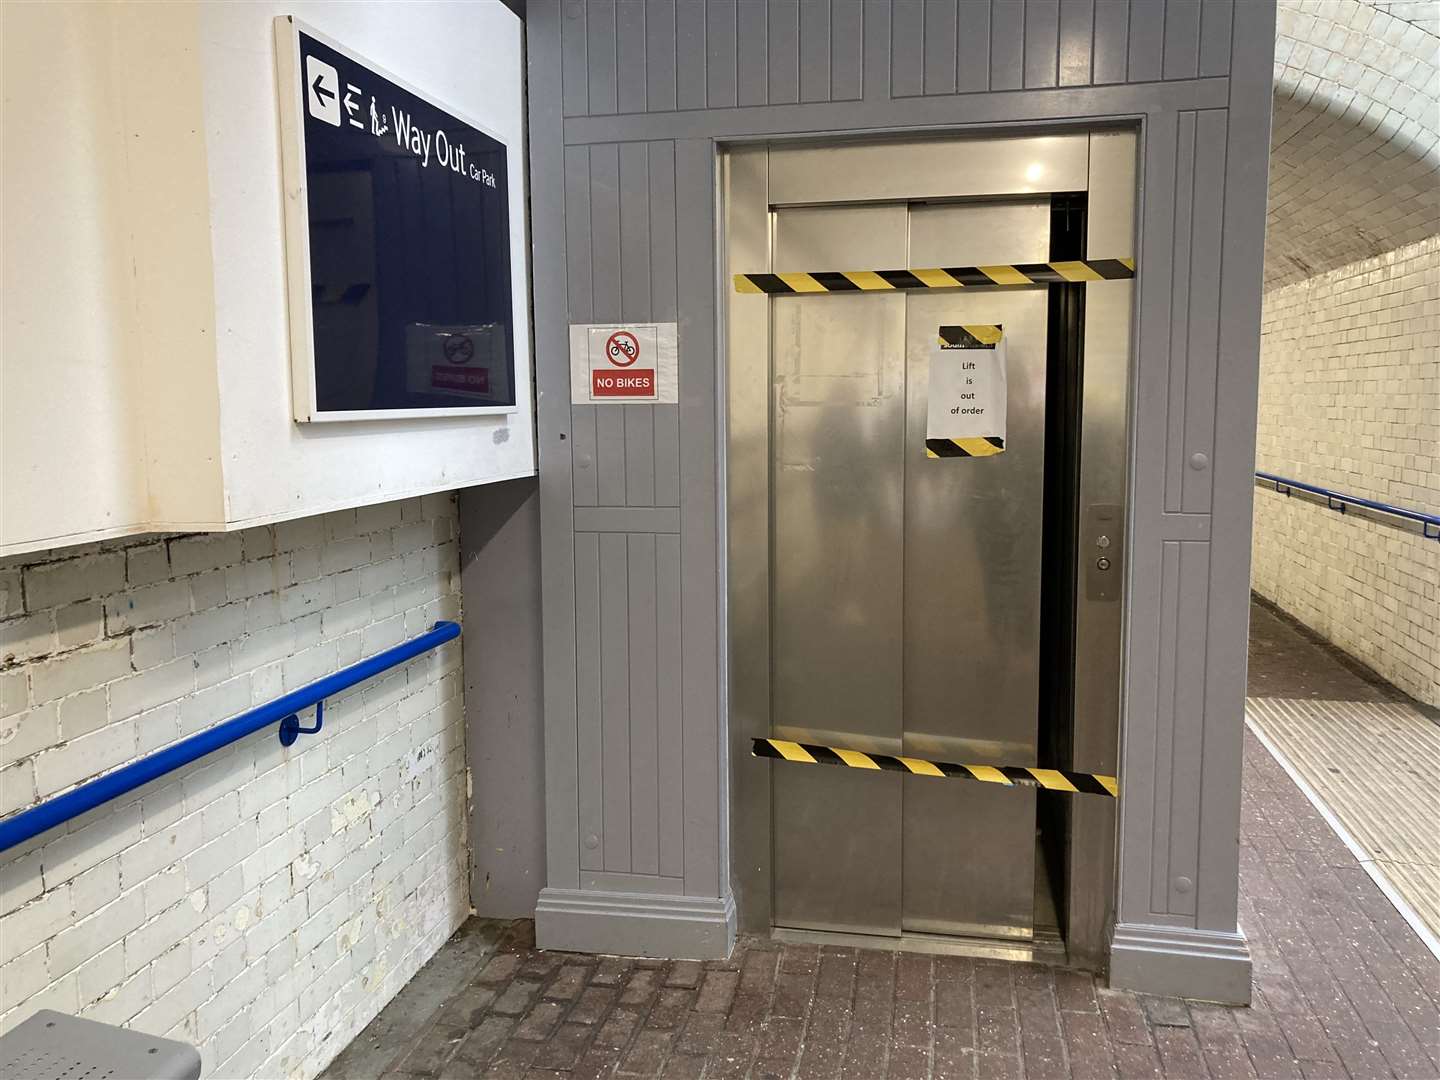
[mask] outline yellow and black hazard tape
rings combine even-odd
[[[938,331],[938,343],[943,350],[995,349],[1003,335],[1003,324],[964,324],[960,325],[939,326]]]
[[[1036,787],[1058,792],[1118,797],[1118,781],[1112,776],[1050,769],[1010,766],[969,765],[871,753],[848,749],[776,739],[754,738],[752,748],[753,756],[800,763],[841,765],[851,768],[900,772],[920,776],[965,779],[1011,787]]]
[[[994,456],[1005,450],[1003,437],[988,437],[946,438],[929,438],[925,440],[926,454],[927,458],[980,457]]]
[[[736,290],[741,293],[798,294],[865,291],[952,289],[956,288],[1087,282],[1134,278],[1135,272],[1134,259],[1073,260],[1039,263],[920,269],[835,271],[737,274],[733,278]]]

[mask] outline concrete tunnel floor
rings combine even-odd
[[[1088,974],[1034,965],[828,946],[781,945],[762,938],[742,938],[730,959],[714,962],[638,960],[536,951],[532,923],[471,919],[334,1061],[323,1080],[398,1078],[593,1078],[615,1076],[978,1080],[1139,1077],[1435,1080],[1440,1077],[1440,961],[1432,955],[1286,773],[1247,728],[1245,735],[1239,920],[1253,951],[1254,1002],[1247,1010],[1111,990]],[[1255,696],[1371,701],[1409,700],[1263,602],[1252,604],[1249,692]]]

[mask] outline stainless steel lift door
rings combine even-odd
[[[1048,293],[1041,288],[910,293],[907,298],[907,415],[905,510],[905,754],[975,764],[1037,765],[1040,599]],[[1030,937],[1034,926],[1035,792],[913,777],[903,779],[903,930],[1000,937]],[[927,458],[924,451],[930,352],[939,325],[1001,323],[1007,345],[1008,404],[1004,453],[984,459]],[[1050,209],[1046,200],[1012,204],[914,207],[910,214],[911,266],[982,265],[1047,259]]]
[[[778,297],[773,304],[771,426],[771,550],[772,718],[777,737],[980,763],[1034,764],[1037,731],[1040,558],[1044,422],[1046,292],[1040,289]],[[776,769],[773,778],[774,922],[782,926],[896,935],[904,930],[1028,938],[1033,925],[1034,795],[1026,792],[837,768]],[[780,209],[774,215],[774,270],[852,269],[1044,261],[1048,244],[1048,202]],[[1010,347],[1007,452],[990,459],[928,459],[923,451],[930,349],[940,324],[1003,323]]]
[[[869,293],[777,298],[773,310],[772,460],[773,526],[772,694],[776,733],[784,737],[898,752],[901,744],[905,297]],[[806,769],[775,779],[775,920],[783,925],[869,933],[895,933],[900,921],[901,851],[901,778],[895,774],[863,774],[835,769]],[[781,211],[775,221],[775,265],[782,270],[837,266],[903,265],[906,251],[906,208],[897,206]]]

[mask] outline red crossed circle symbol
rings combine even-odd
[[[615,366],[626,367],[633,365],[638,359],[640,354],[640,346],[637,337],[628,331],[616,331],[606,341],[606,354],[610,362]]]

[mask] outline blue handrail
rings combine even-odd
[[[1266,472],[1256,471],[1256,479],[1271,483],[1277,492],[1289,496],[1292,489],[1306,492],[1326,499],[1327,507],[1345,513],[1347,504],[1412,521],[1421,523],[1423,538],[1440,540],[1440,515],[1429,514],[1338,492],[1321,487],[1285,478]]]
[[[456,622],[439,621],[426,633],[291,692],[275,700],[244,713],[24,811],[0,820],[0,851],[4,851],[271,724],[279,722],[281,743],[291,745],[298,734],[319,732],[324,699],[458,637],[462,629]],[[297,713],[313,704],[317,706],[317,721],[312,727],[300,728]]]

